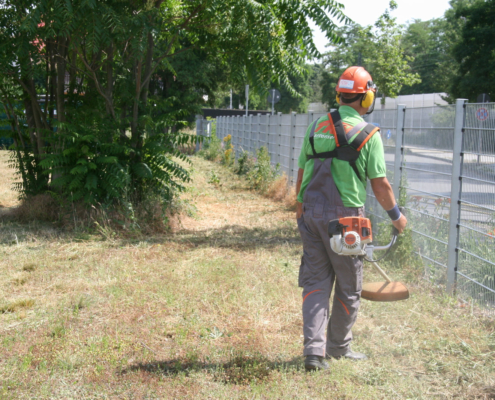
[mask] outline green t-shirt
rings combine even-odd
[[[361,182],[348,162],[333,158],[332,163],[332,175],[345,207],[363,207],[366,201],[366,179]],[[384,151],[380,135],[377,131],[362,148],[356,164],[361,177],[372,179],[386,176],[386,166],[384,158]],[[305,190],[313,175],[314,159],[307,159],[307,155],[313,155],[309,139],[311,123],[306,132],[298,162],[299,168],[304,169],[303,181],[297,200],[302,203]],[[323,116],[318,120],[314,136],[315,151],[318,153],[331,151],[336,148],[335,140],[328,126],[328,116]],[[352,127],[363,121],[362,117],[352,108],[348,106],[341,106],[339,110],[343,124],[347,131]],[[350,143],[357,136],[359,132],[351,138]]]

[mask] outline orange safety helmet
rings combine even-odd
[[[359,99],[359,95],[363,94],[361,102],[361,106],[365,108],[373,107],[367,114],[369,114],[373,111],[376,98],[376,86],[373,82],[371,75],[362,67],[358,66],[353,66],[346,69],[340,77],[336,87],[337,95],[336,100],[340,105],[341,99],[343,103],[351,103]],[[341,98],[340,93],[356,93],[356,96],[351,99],[344,100],[346,99]]]

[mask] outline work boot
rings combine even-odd
[[[357,361],[366,360],[367,358],[367,356],[365,354],[357,352],[354,352],[349,349],[345,354],[339,356],[335,356],[327,355],[328,356],[325,358],[330,358],[339,359],[343,357],[347,359],[349,359],[353,361]]]
[[[306,371],[322,370],[326,370],[330,368],[328,364],[323,357],[314,355],[307,355],[305,359],[305,367]]]

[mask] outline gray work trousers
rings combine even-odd
[[[355,322],[360,303],[362,284],[362,261],[357,258],[337,255],[330,247],[328,231],[328,221],[347,216],[364,216],[364,208],[345,208],[331,175],[330,158],[322,162],[316,159],[313,179],[305,192],[303,205],[304,215],[297,221],[303,244],[303,253],[299,273],[299,286],[303,288],[303,303],[302,308],[304,327],[304,355],[333,356],[341,356],[347,352],[352,338],[351,329]],[[335,291],[331,314],[329,319],[329,302],[332,289],[335,281]]]

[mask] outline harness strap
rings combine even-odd
[[[317,154],[314,147],[314,134],[318,120],[315,120],[311,128],[310,136],[309,137],[309,141],[313,152],[313,156],[317,156],[315,155]],[[317,157],[313,157],[311,158],[315,158]]]
[[[356,161],[354,160],[349,162],[350,165],[356,174],[359,180],[362,181],[362,179],[356,164]]]
[[[368,125],[366,121],[362,121],[351,129],[346,135],[347,142],[349,143],[350,139],[357,133],[367,125]]]
[[[313,155],[309,155],[308,154],[307,159],[323,158],[327,159],[328,158],[338,158],[338,155],[339,153],[337,149],[332,150],[334,151],[330,151],[321,153],[317,153]]]
[[[355,148],[359,152],[364,146],[379,129],[379,127],[377,127],[371,124],[368,124],[360,133],[356,138],[351,144],[351,146]]]
[[[328,115],[330,122],[330,126],[334,125],[331,129],[335,139],[337,148],[343,146],[347,145],[348,143],[345,131],[341,118],[340,113],[336,110]]]
[[[313,154],[307,156],[307,159],[324,158],[335,158],[348,162],[358,178],[362,181],[356,162],[359,157],[360,151],[371,137],[380,129],[364,121],[356,125],[346,134],[342,122],[339,111],[335,111],[328,114],[330,131],[334,136],[336,143],[336,149],[327,152],[317,153],[314,146],[314,135],[318,119],[312,124],[309,139]],[[350,144],[349,141],[360,129],[361,131]]]

